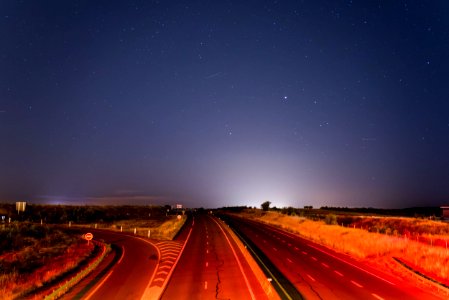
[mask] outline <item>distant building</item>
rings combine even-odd
[[[441,208],[443,213],[442,215],[443,219],[449,220],[449,206],[442,206],[439,208]]]

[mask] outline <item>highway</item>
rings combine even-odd
[[[110,244],[114,244],[121,249],[116,263],[92,286],[80,292],[75,289],[77,294],[70,293],[65,295],[63,299],[127,299],[140,299],[148,288],[151,280],[154,276],[159,260],[159,251],[153,244],[146,240],[129,235],[99,230],[89,229],[88,231],[93,233],[95,240],[102,240],[106,243]]]
[[[253,247],[257,247],[285,277],[289,280],[306,299],[371,299],[375,300],[390,299],[442,299],[435,295],[422,290],[417,287],[398,278],[382,272],[347,256],[335,252],[327,248],[275,227],[237,217],[223,216],[227,223],[244,237]]]
[[[187,230],[192,229],[189,239],[169,281],[166,289],[161,299],[268,299],[248,264],[237,246],[220,222],[213,217],[205,214],[196,214],[191,226],[184,228],[179,236],[185,236]]]

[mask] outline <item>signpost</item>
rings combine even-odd
[[[85,238],[88,242],[89,245],[90,240],[94,239],[93,238],[93,234],[91,233],[86,233],[84,236],[84,240]]]

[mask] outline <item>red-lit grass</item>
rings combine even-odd
[[[179,221],[177,216],[169,216],[165,217],[155,220],[123,220],[112,223],[97,223],[97,229],[105,229],[117,231],[121,231],[125,233],[133,233],[136,228],[136,235],[148,237],[148,230],[150,230],[150,238],[154,239],[163,240],[172,240],[177,233],[185,222],[187,218],[184,215]],[[91,228],[92,224],[87,225],[78,225],[84,227]]]
[[[446,248],[433,246],[429,244],[418,242],[412,238],[403,236],[396,234],[391,235],[372,232],[358,228],[350,227],[344,227],[337,225],[328,225],[321,221],[313,221],[303,218],[295,216],[289,216],[274,212],[268,212],[263,214],[259,213],[243,214],[247,217],[253,218],[263,222],[278,226],[289,231],[299,234],[304,237],[339,251],[361,259],[365,259],[378,264],[392,266],[389,261],[393,257],[399,257],[405,262],[415,266],[419,266],[421,270],[427,274],[444,281],[449,281],[449,252]],[[394,223],[397,228],[392,228],[391,232],[398,232],[404,228],[411,228],[407,223],[416,223],[415,219],[400,218],[400,222],[392,222],[386,219],[377,218],[379,224],[383,222],[391,224]],[[442,225],[447,226],[446,224],[439,224],[438,222],[426,221],[423,224],[432,228]],[[445,238],[449,238],[449,236],[439,236]],[[419,233],[424,234],[423,229]],[[413,238],[413,232],[409,232]]]
[[[0,299],[11,299],[25,294],[47,283],[77,266],[83,260],[93,251],[93,244],[87,245],[86,241],[82,240],[78,237],[68,235],[58,229],[47,226],[43,226],[25,223],[20,224],[13,223],[0,230],[1,242],[2,246],[8,244],[9,246],[0,248]]]

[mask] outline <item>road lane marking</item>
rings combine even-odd
[[[279,251],[277,249],[273,247],[274,252],[275,251]]]
[[[208,248],[206,251],[207,255],[209,252]]]
[[[122,255],[119,260],[117,264],[120,264],[123,259],[125,253],[125,249],[123,245],[121,246],[122,250]]]
[[[207,261],[205,265],[206,265],[207,268],[208,266],[208,262]]]
[[[379,300],[383,300],[385,299],[381,297],[374,293],[372,293],[372,296]]]
[[[360,288],[362,288],[364,287],[360,284],[352,280],[350,282],[356,286]]]
[[[291,247],[293,245],[290,243],[288,243],[288,246]]]
[[[314,283],[316,281],[313,277],[308,274],[307,275]]]
[[[113,273],[113,269],[100,283],[85,299],[87,300],[91,298],[92,296],[104,283],[112,274]]]
[[[156,276],[157,275],[166,275],[169,273],[166,271],[160,270],[162,271],[157,272]]]
[[[267,241],[265,240],[262,241],[265,243],[267,243]]]
[[[288,258],[287,257],[287,261],[291,263],[294,263]]]
[[[206,280],[204,284],[204,289],[207,290],[208,284]]]
[[[249,245],[248,247],[251,252],[258,261],[263,267],[270,276],[269,280],[270,279],[274,280],[282,291],[287,299],[292,300],[293,300],[288,293],[279,282],[276,277],[264,263],[261,259],[254,251]],[[243,240],[242,236],[239,233],[235,232],[235,233],[239,238]]]
[[[300,248],[294,247],[294,248],[297,252],[299,249]]]
[[[322,262],[323,263],[321,263],[324,267],[329,268],[329,264],[328,266],[327,264]]]
[[[307,255],[307,252],[303,251],[302,250],[302,254]]]
[[[337,270],[333,270],[335,271],[333,272],[342,277],[344,277],[344,275],[338,271]]]
[[[336,256],[310,244],[306,244],[310,247],[315,249],[332,257],[351,266],[360,270],[377,278],[381,280],[390,284],[391,285],[395,286],[396,284],[375,274],[360,267],[342,259]]]
[[[186,246],[189,241],[193,228],[193,223],[190,229],[186,239],[184,242],[177,258],[174,262],[171,269],[169,273],[165,279],[170,279],[173,273]],[[156,271],[159,265],[159,262],[153,273],[149,283],[144,293],[141,297],[140,299],[143,300],[149,299],[150,297],[149,292],[150,294],[150,287],[152,283],[156,273]],[[163,281],[161,289],[164,290],[168,284],[169,280],[165,280]],[[160,254],[159,248],[155,247],[158,251],[159,259],[161,258],[161,252]],[[141,238],[138,239],[140,239],[152,245],[154,245],[152,243],[148,241]]]
[[[307,244],[308,246],[328,255],[332,257],[356,268],[381,280],[390,284],[391,285],[395,286],[396,284],[373,273],[360,267],[342,259],[332,254],[312,245],[313,244]],[[270,225],[270,230],[291,238],[299,238],[305,240],[305,238],[292,234],[287,233],[281,230],[274,228]]]
[[[245,273],[238,257],[233,246],[232,245],[227,235],[222,227],[215,219],[211,218],[218,226],[225,237],[232,251],[236,261],[237,261],[239,268],[244,278],[246,285],[251,296],[251,299],[256,300],[256,299],[253,292],[248,280],[248,279]]]
[[[311,256],[312,260],[317,261],[317,258],[316,258],[312,256],[312,258]]]

